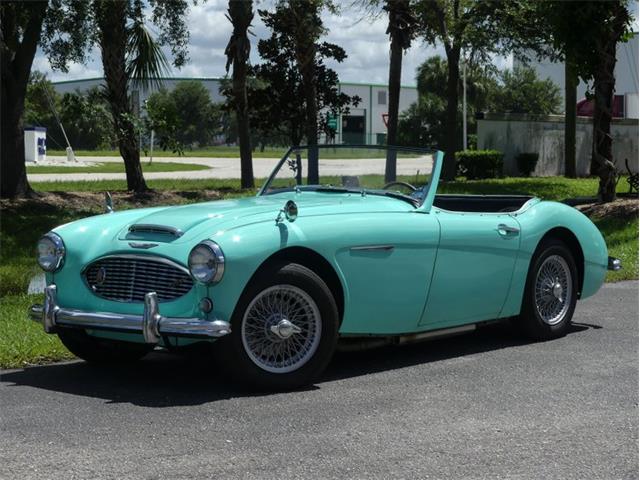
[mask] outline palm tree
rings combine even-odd
[[[229,0],[228,13],[227,17],[233,26],[233,32],[225,51],[227,58],[226,71],[233,65],[232,88],[236,110],[238,133],[238,139],[240,148],[241,182],[242,188],[254,188],[254,181],[252,163],[252,154],[250,134],[249,115],[247,97],[247,75],[250,50],[250,42],[247,35],[253,19],[253,9],[252,0]]]
[[[402,58],[404,51],[410,47],[416,23],[412,14],[409,0],[387,0],[386,5],[382,8],[388,12],[389,21],[386,33],[390,35],[390,58],[388,88],[389,93],[388,108],[387,145],[397,145],[397,136],[402,66]],[[396,152],[388,149],[385,170],[385,182],[396,181]]]
[[[141,15],[135,15],[132,25],[127,24],[135,9],[129,1],[113,0],[95,0],[93,4],[98,40],[101,50],[101,55],[106,84],[105,94],[110,106],[118,139],[119,151],[124,161],[128,189],[137,193],[147,191],[148,188],[144,179],[140,162],[139,142],[129,90],[130,85],[146,88],[154,83],[159,82],[158,78],[168,71],[168,63],[162,51],[149,32],[144,26]]]

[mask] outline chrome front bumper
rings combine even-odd
[[[42,323],[47,333],[54,333],[57,326],[75,327],[99,330],[117,331],[142,334],[146,343],[157,344],[163,335],[204,339],[217,338],[231,333],[230,323],[220,320],[209,321],[198,318],[177,318],[165,317],[160,314],[157,296],[155,292],[146,293],[145,298],[143,315],[135,315],[101,312],[90,312],[73,309],[60,308],[57,303],[57,289],[55,285],[50,285],[45,288],[45,296],[44,305],[31,305],[29,313],[32,320]]]

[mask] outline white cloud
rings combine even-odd
[[[328,64],[337,71],[341,81],[361,83],[386,83],[388,79],[389,41],[386,31],[387,19],[384,14],[373,18],[360,8],[351,6],[342,8],[339,14],[323,13],[323,21],[328,31],[325,40],[339,45],[344,48],[348,56],[343,63],[331,62]],[[173,69],[173,75],[180,77],[217,77],[224,76],[226,59],[224,51],[232,31],[231,24],[225,16],[228,4],[227,0],[210,0],[191,7],[188,20],[190,35],[189,55],[190,61],[181,70]],[[99,50],[94,48],[86,65],[74,64],[70,65],[68,73],[54,72],[45,57],[39,52],[34,62],[34,68],[48,74],[49,78],[55,81],[78,79],[102,76],[102,72]],[[415,72],[420,63],[430,56],[443,53],[442,49],[427,45],[418,40],[406,52],[403,61],[402,83],[406,85],[415,85]],[[259,63],[260,59],[257,52],[257,43],[259,39],[267,37],[269,33],[256,12],[252,29],[255,36],[251,37],[252,46],[251,59],[252,63]],[[269,4],[261,2],[257,8],[268,8]]]

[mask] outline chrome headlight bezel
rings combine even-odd
[[[36,246],[36,259],[38,264],[45,272],[52,273],[59,270],[64,264],[66,253],[66,249],[62,238],[57,234],[53,232],[49,232],[41,237]],[[47,257],[52,257],[51,261],[46,262],[40,260]],[[42,253],[44,249],[49,249],[49,255],[43,255]]]
[[[197,244],[190,252],[188,258],[188,268],[191,276],[197,282],[210,285],[218,283],[222,278],[225,268],[225,258],[221,248],[216,242],[210,240],[206,240]],[[206,262],[202,260],[206,257]]]

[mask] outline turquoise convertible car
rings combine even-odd
[[[56,333],[71,352],[90,362],[120,362],[137,360],[156,347],[179,349],[198,342],[212,342],[218,361],[236,380],[262,388],[289,389],[313,382],[326,366],[338,344],[401,342],[463,332],[495,319],[511,319],[534,340],[563,336],[568,330],[577,300],[593,295],[603,283],[607,268],[619,269],[619,261],[609,257],[602,235],[587,217],[567,205],[526,196],[437,195],[443,153],[410,148],[323,146],[290,148],[255,197],[169,207],[148,208],[107,213],[60,226],[42,237],[37,246],[37,262],[46,273],[45,304],[31,306],[30,315],[50,333]]]

